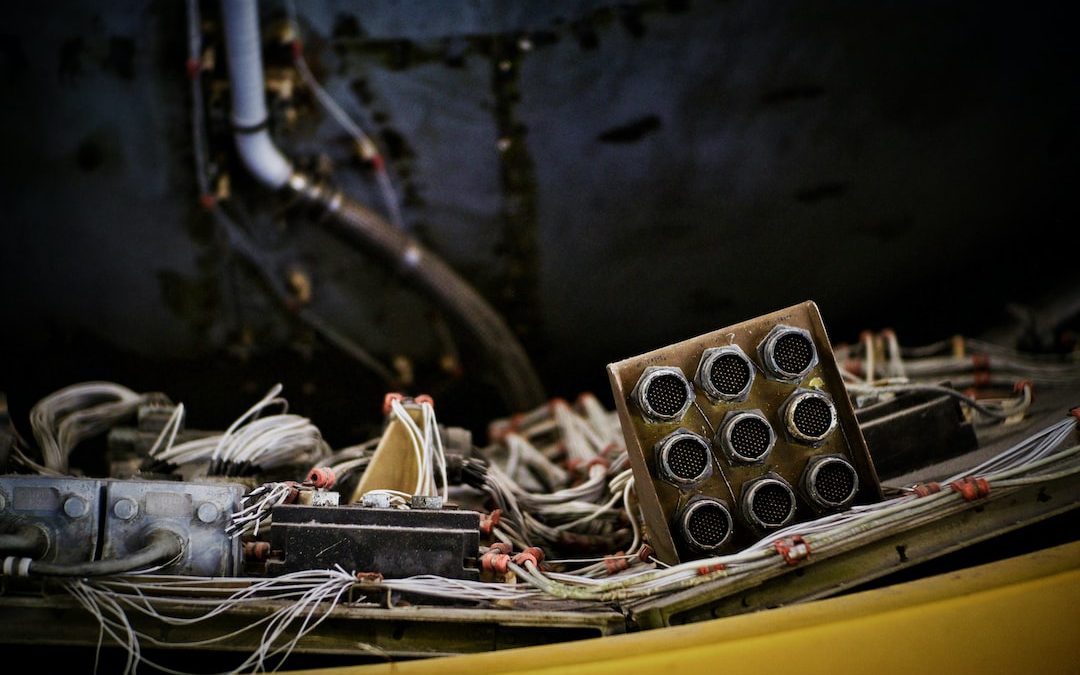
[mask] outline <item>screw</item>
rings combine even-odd
[[[80,518],[86,514],[88,510],[87,502],[82,498],[75,496],[70,496],[65,501],[63,505],[64,512],[71,518]]]
[[[207,524],[213,523],[219,517],[219,510],[217,506],[210,502],[204,502],[197,508],[197,516],[200,521]]]
[[[138,506],[133,500],[126,498],[122,498],[114,504],[113,512],[115,516],[123,520],[129,520],[135,517],[138,512]]]

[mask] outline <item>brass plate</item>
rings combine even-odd
[[[609,365],[608,373],[635,478],[635,483],[650,542],[658,559],[671,564],[708,555],[690,548],[676,532],[675,520],[689,501],[697,495],[719,498],[728,505],[734,520],[734,531],[725,544],[711,554],[740,550],[767,535],[768,531],[754,528],[742,517],[739,501],[743,485],[772,472],[786,480],[796,493],[796,511],[792,523],[815,518],[827,511],[813,506],[800,489],[800,479],[809,460],[820,455],[842,455],[855,467],[860,484],[854,503],[867,503],[881,499],[880,484],[845,390],[817,305],[810,301]],[[681,489],[659,477],[653,446],[676,429],[684,428],[712,440],[727,412],[760,409],[776,433],[776,444],[763,464],[735,464],[712,442],[712,476],[688,489]],[[714,403],[693,381],[704,349],[737,344],[756,367],[755,377],[746,401]],[[630,395],[644,370],[651,366],[677,366],[694,386],[693,402],[681,419],[668,422],[648,422]],[[819,362],[797,383],[783,382],[767,377],[758,350],[759,345],[777,324],[807,330],[812,338]],[[831,396],[836,412],[837,428],[817,447],[793,441],[781,418],[781,407],[796,389],[812,387]]]

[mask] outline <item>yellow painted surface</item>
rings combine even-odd
[[[871,673],[1036,673],[1080,673],[1080,541],[1025,556],[895,586],[827,600],[666,629],[566,643],[464,656],[311,671],[354,675],[436,673],[477,675],[484,673],[554,673],[626,675],[636,673],[783,673],[787,675],[835,675],[840,672]]]

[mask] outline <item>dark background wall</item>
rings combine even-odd
[[[1064,7],[1034,3],[1020,11],[971,2],[479,2],[466,0],[393,3],[324,0],[298,3],[308,59],[329,90],[373,131],[386,151],[408,227],[464,274],[506,315],[533,355],[551,393],[569,397],[586,388],[606,393],[605,363],[809,298],[819,302],[834,340],[853,341],[861,329],[893,326],[908,344],[988,329],[1008,321],[1007,304],[1037,305],[1054,292],[1075,290],[1077,105],[1075,48]],[[17,414],[53,388],[86,378],[108,378],[185,400],[200,426],[223,425],[275,381],[340,444],[376,420],[383,384],[286,313],[252,272],[227,254],[199,206],[192,170],[182,2],[15,3],[0,30],[3,318],[0,382]],[[502,412],[466,350],[460,375],[438,365],[455,348],[436,314],[393,275],[245,179],[223,133],[227,99],[220,70],[206,79],[216,164],[230,173],[234,207],[282,275],[298,269],[312,280],[312,308],[385,362],[409,359],[420,391],[436,391],[445,418],[475,424]],[[348,139],[303,94],[275,105],[274,136],[302,164],[333,164],[335,180],[354,196],[379,207],[370,169],[351,157]],[[280,23],[283,5],[263,2],[264,38]],[[203,3],[208,40],[215,45],[217,4]],[[279,44],[268,51],[268,67],[287,65]]]

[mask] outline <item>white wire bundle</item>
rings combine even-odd
[[[877,355],[878,349],[872,333],[864,333],[858,348],[839,346],[835,348],[836,357],[849,382],[861,379],[866,385],[881,379],[905,378],[910,383],[938,382],[948,378],[952,385],[962,389],[975,383],[974,372],[992,375],[996,383],[1007,385],[1020,378],[1031,379],[1039,386],[1075,386],[1080,384],[1080,358],[1076,353],[1060,356],[1043,356],[1026,353],[988,342],[967,338],[956,338],[917,348],[902,348],[894,332],[886,330],[882,333],[885,363],[878,363]],[[852,372],[849,368],[857,368],[862,373]]]
[[[777,541],[796,536],[802,537],[807,550],[822,553],[842,547],[849,548],[864,540],[899,532],[970,507],[961,494],[946,487],[940,492],[923,497],[907,495],[875,504],[855,507],[845,512],[794,525],[769,535],[749,548],[734,554],[692,561],[668,568],[641,572],[631,571],[602,581],[579,574],[545,574],[529,561],[523,566],[510,563],[510,569],[539,590],[559,598],[605,602],[628,601],[676,591],[721,578],[734,578],[765,569],[782,570],[788,564],[775,545]],[[1077,420],[1070,418],[1054,424],[1027,438],[978,466],[946,479],[945,483],[971,476],[983,477],[995,490],[1004,491],[1080,473],[1080,446],[1061,447],[1075,430]]]
[[[212,473],[225,467],[257,466],[262,470],[293,464],[308,465],[327,457],[330,451],[317,427],[307,418],[287,413],[287,401],[279,396],[282,390],[282,384],[276,384],[264,397],[233,422],[223,434],[194,440],[173,446],[183,407],[179,406],[148,454],[155,460],[175,466],[209,462]],[[262,416],[266,410],[278,406],[283,409],[280,413]],[[168,441],[161,443],[165,434],[169,432]]]
[[[264,484],[256,488],[243,497],[240,509],[233,514],[230,524],[226,529],[226,533],[231,533],[232,538],[237,538],[243,535],[250,534],[257,536],[260,528],[269,524],[271,511],[274,507],[286,502],[295,488],[294,484],[286,482],[278,482]]]
[[[613,535],[623,519],[630,521],[633,535],[630,551],[637,551],[642,543],[635,510],[627,507],[633,488],[632,472],[625,468],[627,458],[620,429],[613,413],[604,409],[594,397],[586,395],[580,398],[576,410],[558,400],[506,422],[493,424],[493,429],[502,429],[500,444],[484,449],[483,454],[488,457],[486,488],[502,512],[500,522],[493,532],[497,539],[518,547],[557,544],[577,535]],[[556,464],[551,458],[562,454],[568,467],[587,467],[584,482],[571,486],[574,475]],[[553,489],[545,491],[534,490],[532,476],[539,476],[541,482]]]
[[[241,664],[227,672],[263,671],[271,657],[280,656],[278,667],[285,661],[300,640],[320,625],[333,611],[356,582],[356,576],[338,569],[296,572],[265,580],[176,577],[127,579],[71,580],[64,587],[83,607],[97,618],[101,628],[98,649],[106,634],[128,651],[124,673],[134,673],[141,662],[167,673],[182,675],[182,672],[152,661],[142,656],[142,645],[165,647],[190,647],[220,644],[248,631],[263,627],[259,645]],[[202,640],[181,643],[159,638],[163,631],[145,632],[135,629],[128,612],[144,615],[168,626],[189,626],[209,620],[236,607],[275,600],[284,601],[279,608],[234,631]],[[203,611],[193,616],[178,616],[167,613],[160,606],[176,602],[176,596],[182,596],[184,608],[196,607]],[[237,591],[229,589],[230,581],[241,586]]]
[[[42,453],[43,465],[32,461],[21,452],[15,452],[15,458],[25,466],[38,472],[53,475],[62,475],[68,472],[70,454],[80,442],[104,431],[135,412],[139,406],[147,400],[147,396],[111,382],[95,381],[72,385],[51,394],[37,403],[30,411],[30,425]]]
[[[439,492],[436,471],[441,482],[443,499],[447,500],[448,492],[445,451],[432,404],[427,402],[418,403],[421,409],[421,424],[416,422],[400,401],[394,400],[391,404],[391,412],[408,434],[418,470],[416,482],[412,494],[426,496],[438,496]],[[365,494],[383,493],[399,499],[406,499],[410,496],[386,490],[375,490]]]

